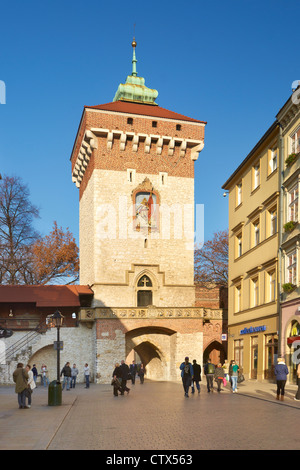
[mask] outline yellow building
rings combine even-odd
[[[300,346],[300,251],[299,240],[300,236],[299,219],[299,205],[298,201],[300,178],[300,89],[299,86],[284,105],[276,116],[280,126],[280,138],[282,143],[281,176],[282,174],[280,201],[282,220],[282,230],[279,234],[280,240],[279,273],[279,279],[281,287],[281,301],[279,314],[280,342],[280,349],[286,360],[289,370],[289,382],[296,382],[296,372],[300,357],[298,350]]]
[[[223,186],[229,193],[229,248],[228,337],[228,360],[235,359],[243,371],[245,378],[251,378],[259,380],[272,377],[274,360],[278,350],[278,300],[277,289],[278,255],[278,223],[279,177],[278,165],[279,147],[279,128],[276,120],[240,165]]]

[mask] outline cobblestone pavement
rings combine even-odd
[[[87,390],[81,383],[72,390],[63,392],[63,402],[61,406],[48,406],[48,396],[47,389],[41,386],[34,390],[32,408],[23,410],[18,409],[17,398],[13,386],[0,386],[0,450],[107,450],[120,451],[141,450],[228,450],[279,450],[300,449],[298,426],[300,415],[300,402],[294,401],[296,386],[287,385],[284,403],[275,399],[276,385],[249,381],[240,384],[237,394],[232,394],[228,388],[221,392],[207,393],[205,380],[201,382],[201,392],[185,398],[181,382],[146,382],[142,385],[137,381],[128,395],[113,397],[111,385],[92,385]]]

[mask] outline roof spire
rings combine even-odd
[[[135,49],[137,44],[134,36],[133,38],[132,45],[133,49],[132,70],[131,75],[128,75],[125,84],[120,84],[113,100],[113,101],[117,101],[121,100],[147,104],[156,105],[155,100],[157,98],[158,94],[157,90],[151,89],[145,86],[145,81],[143,77],[137,77],[136,64],[137,60],[136,59]]]
[[[135,49],[137,44],[135,40],[135,38],[134,36],[132,44],[133,50],[132,68],[132,76],[137,76],[136,65],[137,61],[136,58]]]

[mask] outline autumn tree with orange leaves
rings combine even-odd
[[[219,231],[213,235],[213,239],[204,243],[202,248],[196,248],[195,253],[195,282],[204,284],[208,287],[210,284],[212,287],[216,284],[226,287],[228,286],[228,230],[222,230],[224,231]]]
[[[39,216],[39,209],[30,202],[28,188],[19,177],[4,176],[0,184],[0,284],[35,284],[64,283],[70,284],[77,281],[79,271],[78,248],[74,238],[67,228],[65,232],[54,222],[53,230],[44,238],[33,228],[33,220]]]

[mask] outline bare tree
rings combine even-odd
[[[22,283],[22,273],[28,264],[30,256],[29,257],[30,246],[34,241],[38,239],[39,235],[33,227],[33,220],[39,217],[39,209],[31,203],[29,199],[29,190],[19,177],[14,177],[4,176],[0,184],[0,284],[18,284]]]
[[[212,240],[206,241],[201,249],[196,248],[195,253],[195,280],[196,282],[205,284],[206,286],[218,284],[218,285],[227,287],[228,283],[228,229],[215,233]]]

